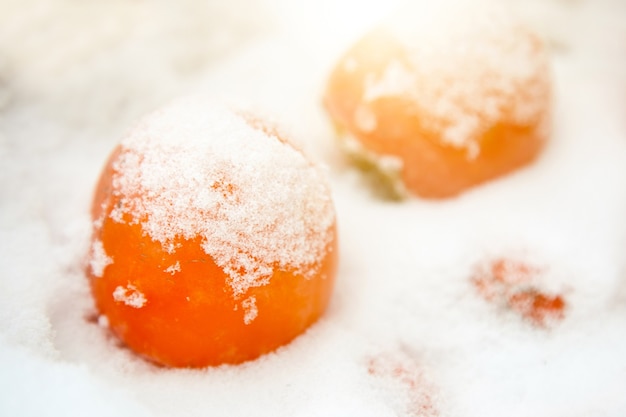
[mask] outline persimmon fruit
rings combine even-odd
[[[337,242],[335,216],[329,188],[322,170],[291,145],[288,138],[261,118],[198,98],[179,100],[145,118],[116,148],[107,162],[97,185],[91,210],[93,229],[87,267],[87,274],[98,311],[107,318],[111,331],[135,352],[159,364],[177,367],[200,367],[224,364],[235,364],[254,359],[287,343],[303,332],[323,314],[331,296],[337,264]]]
[[[540,153],[549,135],[551,98],[551,79],[546,49],[540,38],[508,12],[496,6],[473,2],[444,2],[404,9],[365,35],[346,51],[331,71],[324,94],[323,103],[338,132],[345,149],[363,166],[383,174],[397,196],[415,195],[427,198],[445,198],[457,195],[470,188],[518,169],[532,162]]]

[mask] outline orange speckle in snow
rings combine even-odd
[[[542,291],[536,279],[543,273],[541,269],[520,261],[511,260],[504,258],[499,258],[485,265],[478,267],[471,279],[474,286],[485,300],[515,312],[524,319],[540,327],[544,327],[554,322],[564,318],[567,304],[563,295],[559,294],[552,294]]]

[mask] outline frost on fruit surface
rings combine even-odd
[[[170,266],[163,271],[172,275],[175,275],[176,273],[181,271],[181,268],[180,263],[178,260],[176,263]]]
[[[139,309],[143,307],[147,302],[146,296],[133,285],[129,283],[126,287],[121,286],[117,286],[112,295],[115,301],[123,303],[128,306]]]
[[[226,273],[235,298],[241,296],[250,288],[267,284],[275,269],[288,269],[309,279],[317,272],[332,237],[334,214],[329,188],[324,173],[288,143],[268,132],[250,125],[243,116],[223,106],[197,98],[186,98],[178,101],[144,119],[122,143],[122,153],[114,163],[113,192],[121,201],[111,214],[114,219],[130,218],[132,223],[140,223],[145,233],[171,253],[176,252],[176,240],[200,238],[202,247]]]
[[[258,308],[256,304],[256,296],[251,296],[242,301],[242,306],[244,310],[244,322],[247,326],[250,323],[255,320],[258,314]]]
[[[359,105],[355,111],[354,118],[355,123],[358,128],[365,133],[369,133],[375,131],[378,123],[375,113],[365,105]]]
[[[113,259],[106,254],[103,244],[101,240],[95,240],[92,245],[89,258],[89,264],[93,275],[97,277],[102,277],[105,269],[107,266],[113,263]]]
[[[479,140],[486,131],[498,123],[505,122],[520,126],[538,126],[540,136],[544,135],[548,119],[550,99],[550,76],[547,56],[540,39],[503,7],[486,2],[455,1],[453,10],[446,1],[420,7],[417,12],[409,7],[388,19],[379,29],[394,36],[406,53],[402,60],[391,60],[381,74],[369,74],[365,81],[363,100],[367,104],[384,97],[399,97],[409,99],[425,128],[438,133],[442,143],[466,150],[468,159],[474,159],[479,153]]]

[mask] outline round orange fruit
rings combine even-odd
[[[340,135],[347,150],[389,176],[398,179],[394,183],[397,192],[431,198],[451,197],[469,188],[517,169],[533,161],[543,148],[549,133],[551,95],[550,73],[546,51],[541,40],[504,10],[480,3],[447,1],[403,10],[364,36],[343,55],[331,73],[324,95],[324,104]]]
[[[148,116],[123,140],[110,157],[97,185],[92,207],[93,231],[87,271],[97,309],[107,318],[111,330],[133,351],[159,364],[180,367],[200,367],[251,360],[291,341],[319,318],[327,307],[332,291],[337,263],[337,242],[335,216],[329,187],[322,171],[265,121],[229,108],[195,98],[180,100]]]

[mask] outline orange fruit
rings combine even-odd
[[[322,171],[263,120],[199,99],[183,99],[147,117],[119,145],[108,160],[97,185],[91,213],[94,223],[87,272],[97,309],[107,318],[111,330],[133,351],[159,364],[181,367],[199,367],[250,360],[284,345],[303,332],[324,313],[331,295],[337,263],[337,242],[335,216],[329,188]]]
[[[393,184],[399,194],[409,194],[430,198],[442,198],[454,196],[469,188],[517,169],[533,161],[540,152],[548,136],[550,116],[551,88],[548,60],[541,40],[510,15],[495,6],[480,7],[475,1],[469,5],[461,3],[449,8],[449,1],[438,4],[405,10],[365,35],[344,54],[331,72],[324,95],[324,104],[348,151],[394,180]]]

